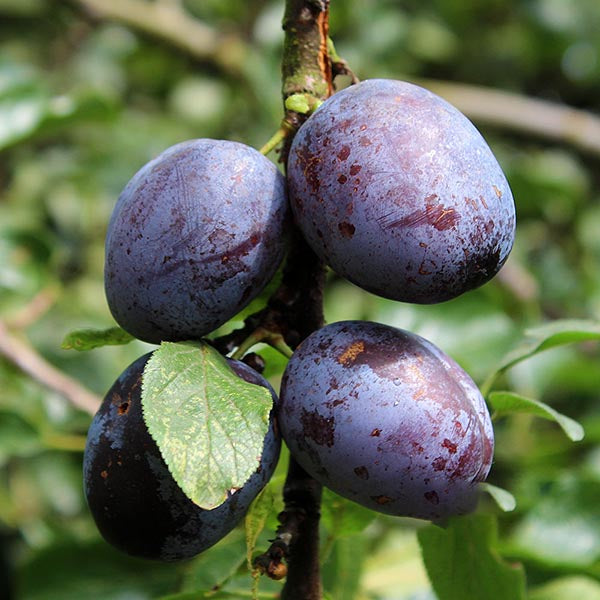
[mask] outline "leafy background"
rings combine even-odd
[[[80,353],[60,348],[65,333],[78,328],[105,328],[113,325],[102,291],[103,239],[111,209],[122,187],[139,167],[171,144],[195,137],[235,139],[259,148],[270,136],[280,120],[281,0],[190,0],[184,3],[189,18],[199,19],[218,35],[219,44],[195,50],[180,22],[171,37],[147,33],[151,5],[130,0],[0,0],[0,341],[0,504],[1,584],[10,580],[16,598],[34,600],[196,598],[222,580],[230,581],[215,597],[241,598],[252,587],[245,569],[246,545],[242,528],[196,560],[177,566],[149,564],[122,556],[101,541],[88,513],[81,489],[82,450],[90,416],[54,391],[23,372],[7,356],[39,356],[100,397],[125,366],[152,347],[139,342]],[[442,305],[419,307],[382,300],[330,275],[326,296],[326,319],[367,318],[406,328],[427,337],[457,359],[480,385],[523,340],[525,330],[559,319],[585,319],[590,337],[543,351],[501,373],[494,387],[542,401],[583,424],[587,436],[574,444],[555,423],[522,412],[496,420],[497,450],[490,481],[515,495],[518,508],[505,514],[487,497],[471,521],[459,521],[444,532],[418,522],[374,515],[327,493],[323,521],[324,584],[331,599],[424,600],[452,598],[531,598],[535,600],[600,599],[600,352],[593,334],[600,316],[600,151],[582,147],[574,125],[561,140],[548,140],[543,127],[536,134],[508,124],[492,126],[478,121],[513,187],[518,213],[517,241],[510,260],[499,277],[481,289]],[[333,0],[330,29],[338,50],[359,76],[454,81],[512,92],[600,113],[600,4],[594,0],[491,0],[483,3],[472,0]],[[285,460],[252,517],[260,550],[274,529]],[[508,592],[483,580],[475,593],[447,574],[480,572],[515,581]],[[284,362],[265,348],[270,379],[276,387]],[[273,597],[281,585],[261,581],[260,597]],[[119,18],[105,19],[93,7],[122,8]],[[499,121],[513,110],[508,100],[498,108]],[[163,12],[158,27],[163,34],[172,22]],[[177,10],[180,2],[161,0],[164,10]],[[425,572],[425,563],[434,582],[434,592]]]

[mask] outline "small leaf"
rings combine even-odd
[[[248,383],[235,374],[221,355],[207,343],[163,343],[152,355],[144,370],[142,390],[142,403],[145,422],[175,480],[187,496],[201,508],[212,509],[222,504],[231,492],[242,487],[259,466],[264,441],[268,428],[272,399],[270,391],[261,386]]]
[[[312,95],[308,94],[297,93],[289,96],[285,101],[285,109],[296,112],[300,114],[308,114],[314,112],[322,103],[322,101]]]
[[[486,395],[495,379],[502,373],[517,364],[545,350],[562,345],[592,340],[600,340],[600,323],[596,321],[569,319],[554,321],[536,328],[529,329],[525,333],[527,339],[504,357],[497,368],[488,378],[482,388],[482,393]]]
[[[107,345],[124,345],[136,339],[120,327],[112,327],[104,330],[88,329],[76,330],[66,335],[61,345],[61,349],[73,349],[79,351],[85,351],[100,347]]]
[[[525,579],[523,567],[511,565],[502,560],[497,551],[497,521],[492,515],[476,514],[464,517],[455,517],[449,520],[448,528],[443,529],[434,525],[430,525],[418,531],[418,537],[428,575],[439,600],[463,600],[467,599],[488,600],[525,600]]]
[[[506,490],[485,482],[480,484],[480,490],[487,492],[494,500],[501,510],[505,512],[513,511],[516,507],[516,500],[512,494]]]
[[[264,527],[269,516],[273,511],[275,504],[275,492],[273,486],[267,485],[254,500],[245,518],[245,531],[248,569],[252,571],[252,560],[258,538]]]
[[[560,413],[545,403],[510,392],[504,391],[490,393],[488,399],[490,405],[495,411],[494,416],[501,416],[514,413],[528,413],[549,420],[555,421],[572,441],[580,441],[584,436],[584,431],[582,426],[576,421]]]

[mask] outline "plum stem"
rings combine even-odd
[[[259,150],[260,153],[266,156],[268,154],[289,136],[296,132],[293,124],[289,122],[284,118],[281,123],[279,128],[272,136]]]
[[[325,281],[325,266],[308,245],[297,228],[291,227],[290,244],[280,286],[269,299],[265,308],[247,318],[244,327],[212,342],[222,352],[230,352],[235,349],[233,357],[241,357],[253,344],[265,340],[287,356],[309,335],[324,325],[323,304],[323,289]],[[319,548],[319,527],[322,486],[305,472],[291,456],[283,492],[284,509],[279,516],[280,523],[276,538],[266,552],[255,559],[256,568],[274,578],[281,578],[286,570],[283,561],[287,561],[287,577],[281,596],[282,600],[320,600],[322,596]],[[295,132],[309,116],[286,108],[286,100],[296,94],[306,94],[319,101],[325,101],[334,91],[332,63],[328,53],[329,0],[286,0],[283,28],[285,32],[284,51],[282,66],[282,92],[285,114],[282,127],[261,150],[266,153],[283,141],[280,159],[285,165]]]
[[[262,342],[268,344],[280,352],[284,356],[289,359],[293,355],[293,350],[287,344],[282,334],[277,331],[272,331],[263,326],[259,326],[245,339],[241,343],[231,356],[232,359],[241,360],[244,355],[256,344]]]

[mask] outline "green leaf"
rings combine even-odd
[[[104,330],[88,329],[76,330],[66,335],[61,345],[61,349],[73,349],[79,351],[85,351],[100,347],[107,345],[124,345],[136,339],[120,327],[112,327]]]
[[[515,413],[528,413],[548,420],[555,421],[572,441],[579,441],[583,439],[584,435],[584,429],[578,422],[560,413],[545,403],[510,392],[504,391],[490,393],[488,399],[490,405],[495,411],[494,416],[502,416]]]
[[[481,490],[487,492],[494,500],[499,507],[505,512],[513,511],[516,507],[516,500],[512,494],[506,490],[485,482],[480,484],[479,485]]]
[[[491,515],[477,514],[464,517],[451,518],[446,529],[431,524],[417,533],[428,575],[439,600],[463,600],[467,599],[488,600],[525,600],[525,581],[524,572],[521,566],[513,566],[503,561],[496,550],[497,540],[497,520]]]
[[[600,325],[597,321],[570,319],[557,320],[539,327],[530,329],[525,331],[526,340],[520,345],[509,353],[501,360],[500,364],[490,376],[482,387],[482,394],[486,395],[495,379],[501,374],[513,366],[541,352],[558,346],[590,340],[600,340]]]
[[[242,487],[259,466],[264,441],[268,428],[272,399],[270,391],[261,386],[248,383],[237,376],[218,352],[207,343],[163,343],[152,355],[144,370],[142,390],[142,403],[145,422],[175,480],[190,499],[202,508],[212,509],[222,504],[231,492]]]
[[[323,498],[321,510],[322,514],[322,522],[330,534],[336,537],[349,536],[360,533],[377,517],[375,512],[340,496],[325,487],[323,490]]]
[[[248,568],[252,571],[252,560],[258,538],[264,528],[268,518],[273,511],[275,504],[275,491],[273,486],[267,485],[254,500],[245,518],[246,551]]]

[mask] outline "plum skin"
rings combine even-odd
[[[486,479],[492,462],[494,439],[489,412],[477,387],[461,367],[430,342],[415,334],[377,323],[358,321],[344,321],[328,325],[310,335],[293,354],[283,375],[278,410],[278,420],[282,436],[294,457],[310,475],[338,494],[379,512],[436,521],[452,515],[470,512],[477,503],[477,483]]]
[[[364,81],[334,94],[301,126],[292,144],[288,161],[289,196],[295,220],[314,251],[339,274],[372,293],[399,301],[428,304],[448,300],[481,285],[493,277],[505,262],[513,245],[515,230],[515,209],[511,191],[502,170],[482,136],[465,116],[444,100],[423,88],[401,81],[375,79]]]
[[[198,339],[226,322],[260,293],[273,276],[284,255],[288,215],[288,206],[285,179],[275,165],[253,148],[237,142],[208,139],[195,139],[172,146],[139,170],[125,187],[116,204],[109,223],[105,247],[105,291],[110,310],[120,326],[139,339],[153,343]]]
[[[90,510],[100,532],[106,541],[125,553],[142,558],[166,561],[174,561],[190,558],[212,546],[233,529],[246,513],[251,503],[270,479],[278,462],[281,440],[272,417],[264,445],[259,468],[240,489],[231,494],[223,504],[212,510],[204,510],[193,503],[179,487],[171,475],[143,420],[141,401],[141,385],[143,369],[152,353],[148,353],[132,363],[119,377],[108,392],[89,429],[84,456],[84,492]],[[275,392],[264,378],[242,362],[227,360],[236,374],[252,384],[267,386],[276,402]]]

